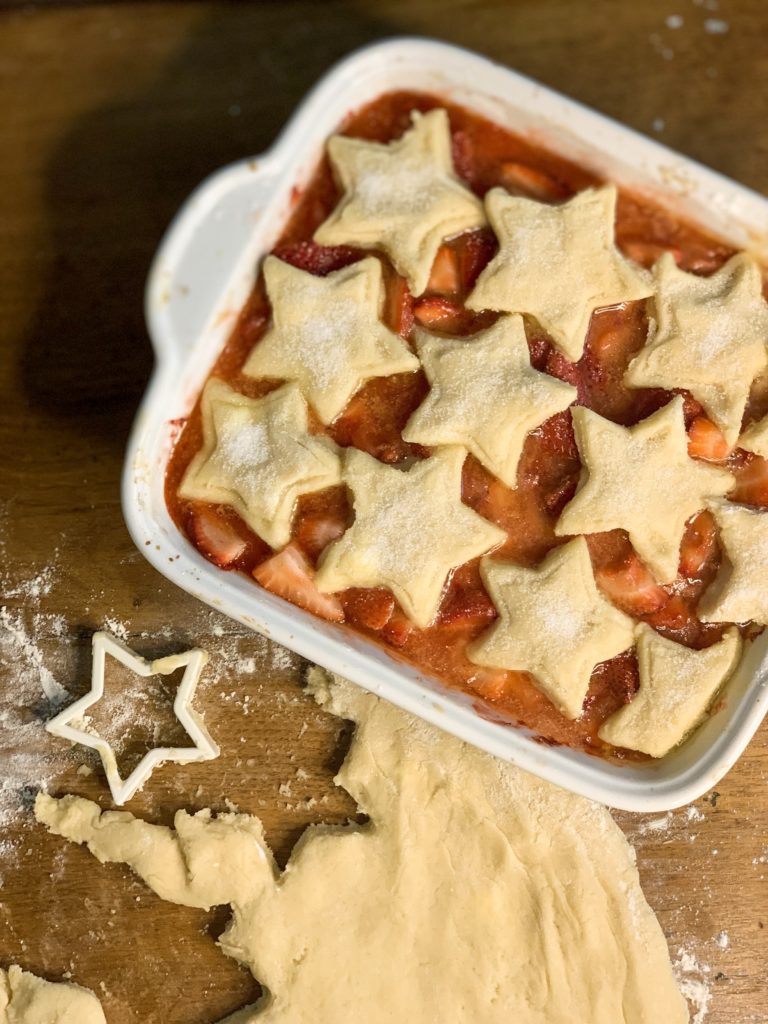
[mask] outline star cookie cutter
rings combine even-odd
[[[99,754],[115,804],[121,805],[127,801],[142,787],[156,767],[167,761],[183,763],[214,759],[220,754],[219,748],[206,731],[199,716],[190,706],[203,668],[209,659],[205,650],[195,649],[149,661],[138,655],[110,633],[98,630],[92,637],[92,665],[91,688],[87,693],[46,723],[46,730],[52,734],[96,750]],[[148,751],[126,779],[121,778],[113,747],[87,724],[86,711],[103,697],[107,653],[140,677],[170,674],[184,666],[184,671],[173,704],[174,713],[195,745],[188,747],[158,747]]]

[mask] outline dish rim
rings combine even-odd
[[[564,137],[570,141],[565,154],[614,177],[610,167],[623,166],[619,185],[650,193],[711,229],[714,214],[722,236],[765,257],[768,247],[768,202],[763,197],[528,78],[467,50],[431,40],[403,36],[362,47],[331,67],[300,104],[271,148],[259,157],[243,159],[210,175],[188,198],[165,233],[146,282],[146,319],[157,361],[129,438],[122,478],[122,511],[134,543],[156,569],[177,585],[219,611],[449,732],[542,778],[613,807],[646,812],[667,810],[693,801],[718,782],[740,756],[768,710],[768,635],[753,643],[721,695],[719,707],[683,746],[656,762],[620,765],[568,747],[544,745],[529,729],[501,724],[476,710],[481,701],[448,687],[343,626],[327,623],[267,592],[236,572],[226,572],[206,561],[171,521],[164,499],[165,468],[177,433],[173,422],[188,413],[252,286],[258,262],[285,223],[294,189],[308,179],[328,135],[346,112],[367,102],[364,85],[392,75],[435,80],[436,89],[401,82],[399,87],[438,93],[490,117],[489,109],[528,121],[526,133],[560,152]],[[636,154],[631,167],[614,153]],[[370,99],[397,86],[372,91]]]

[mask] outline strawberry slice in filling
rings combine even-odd
[[[296,545],[292,543],[271,558],[257,566],[253,571],[253,575],[257,582],[274,594],[326,620],[340,622],[344,620],[344,611],[336,596],[323,594],[317,588],[314,581],[314,571],[308,560]]]

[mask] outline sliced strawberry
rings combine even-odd
[[[612,357],[622,354],[625,346],[626,330],[620,326],[609,328],[590,338],[588,349],[589,355],[602,363],[611,361]]]
[[[662,607],[648,616],[647,622],[656,628],[662,630],[678,630],[687,625],[691,619],[691,612],[685,598],[679,594],[673,594]]]
[[[320,593],[314,582],[314,572],[309,562],[296,545],[290,543],[286,548],[258,566],[253,571],[254,578],[266,589],[292,603],[324,619],[340,622],[344,620],[344,612],[338,599],[333,595]]]
[[[338,517],[331,514],[305,515],[300,520],[295,538],[301,547],[312,559],[316,559],[328,544],[337,539],[345,532],[346,522]]]
[[[582,394],[584,381],[583,374],[580,369],[580,364],[572,362],[553,347],[548,354],[545,366],[547,373],[577,388],[578,399],[583,398]]]
[[[472,686],[480,695],[489,700],[499,699],[505,694],[509,681],[509,671],[487,667],[482,667],[475,672],[470,681]]]
[[[704,248],[698,252],[687,252],[679,261],[681,268],[687,271],[701,275],[708,276],[718,270],[732,253],[725,249],[715,250]]]
[[[472,142],[466,131],[459,130],[452,133],[452,154],[454,169],[458,176],[471,184],[474,179],[474,150]]]
[[[619,562],[597,570],[595,575],[599,586],[621,610],[634,615],[644,615],[654,612],[663,606],[668,599],[668,595],[656,581],[638,557],[632,552]]]
[[[559,515],[567,504],[573,497],[577,488],[580,474],[578,470],[564,475],[542,494],[542,500],[544,507],[549,514],[553,516]]]
[[[439,624],[443,626],[461,627],[490,621],[496,617],[496,610],[489,596],[480,586],[466,586],[460,585],[452,589],[440,613]]]
[[[676,261],[679,261],[683,251],[677,247],[658,242],[640,238],[627,238],[619,240],[619,246],[625,256],[647,268],[651,267],[661,256],[668,252],[672,253]]]
[[[538,430],[542,445],[549,450],[575,460],[579,460],[579,453],[575,438],[570,410],[566,410],[549,418]]]
[[[567,195],[567,191],[562,184],[551,175],[544,171],[523,163],[509,161],[501,164],[500,173],[500,184],[510,192],[526,195],[542,200],[549,200],[562,199]]]
[[[743,463],[733,470],[736,477],[736,486],[728,495],[733,501],[764,506],[768,506],[768,460],[751,453],[745,455]]]
[[[526,332],[531,364],[538,370],[544,370],[548,358],[552,348],[551,344],[546,337],[531,330]]]
[[[400,648],[404,646],[412,634],[415,628],[414,624],[406,616],[399,607],[395,607],[389,620],[382,630],[382,638],[389,644],[394,647]]]
[[[398,275],[393,275],[387,286],[387,292],[383,318],[385,323],[394,331],[406,338],[410,335],[414,321],[413,298],[408,288],[405,278]]]
[[[680,564],[680,574],[686,578],[691,579],[700,575],[701,571],[713,555],[717,545],[717,535],[714,519],[708,511],[703,511],[688,523],[681,545]]]
[[[431,271],[427,291],[443,294],[452,294],[458,291],[460,286],[460,274],[458,258],[456,251],[447,245],[442,245],[437,252]]]
[[[460,279],[464,290],[469,291],[474,285],[479,275],[491,260],[497,249],[498,244],[494,235],[489,231],[484,229],[466,233],[459,238],[456,243],[456,251],[458,255]]]
[[[731,449],[722,433],[716,425],[705,416],[699,415],[693,421],[688,430],[688,454],[692,457],[712,461],[720,461],[728,457]]]
[[[457,328],[461,322],[462,316],[462,310],[456,305],[444,297],[438,296],[428,296],[417,301],[414,307],[414,315],[421,325],[428,328],[436,327],[446,332]]]
[[[319,276],[323,276],[348,265],[360,259],[362,255],[361,250],[346,246],[322,246],[308,240],[279,246],[272,251],[275,256],[297,268]]]
[[[208,560],[223,568],[231,566],[245,551],[247,543],[244,537],[239,534],[235,526],[213,508],[198,505],[192,513],[188,522],[188,529],[194,544]]]
[[[363,589],[359,588],[351,588],[345,592],[344,604],[348,621],[375,630],[382,630],[391,619],[395,608],[395,601],[392,593],[384,588]]]

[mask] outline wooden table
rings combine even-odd
[[[126,433],[151,367],[151,355],[142,318],[142,289],[150,257],[175,208],[208,171],[267,146],[300,97],[332,61],[362,43],[397,33],[437,35],[486,53],[696,157],[758,190],[768,190],[768,54],[765,49],[766,11],[762,0],[633,3],[532,0],[528,2],[308,1],[215,6],[195,3],[17,7],[0,14],[0,361],[3,504],[0,523],[2,698],[22,725],[0,739],[6,818],[0,845],[0,958],[58,979],[66,972],[101,995],[110,1023],[203,1024],[255,998],[257,985],[212,945],[226,918],[161,903],[120,866],[101,867],[84,851],[42,833],[25,808],[38,784],[108,802],[99,772],[84,775],[92,761],[42,732],[39,719],[49,713],[38,688],[46,670],[75,695],[88,688],[90,633],[110,621],[146,656],[200,643],[214,655],[198,700],[224,753],[209,765],[161,770],[131,808],[154,821],[169,822],[176,808],[235,805],[260,815],[282,863],[307,822],[345,820],[356,808],[331,782],[349,736],[344,725],[319,712],[301,692],[299,661],[203,607],[164,581],[133,548],[120,516],[118,484]],[[768,1022],[768,992],[765,979],[768,853],[768,729],[764,728],[726,780],[694,809],[646,820],[622,813],[619,821],[636,842],[645,887],[677,958],[681,949],[709,970],[710,1024]]]

